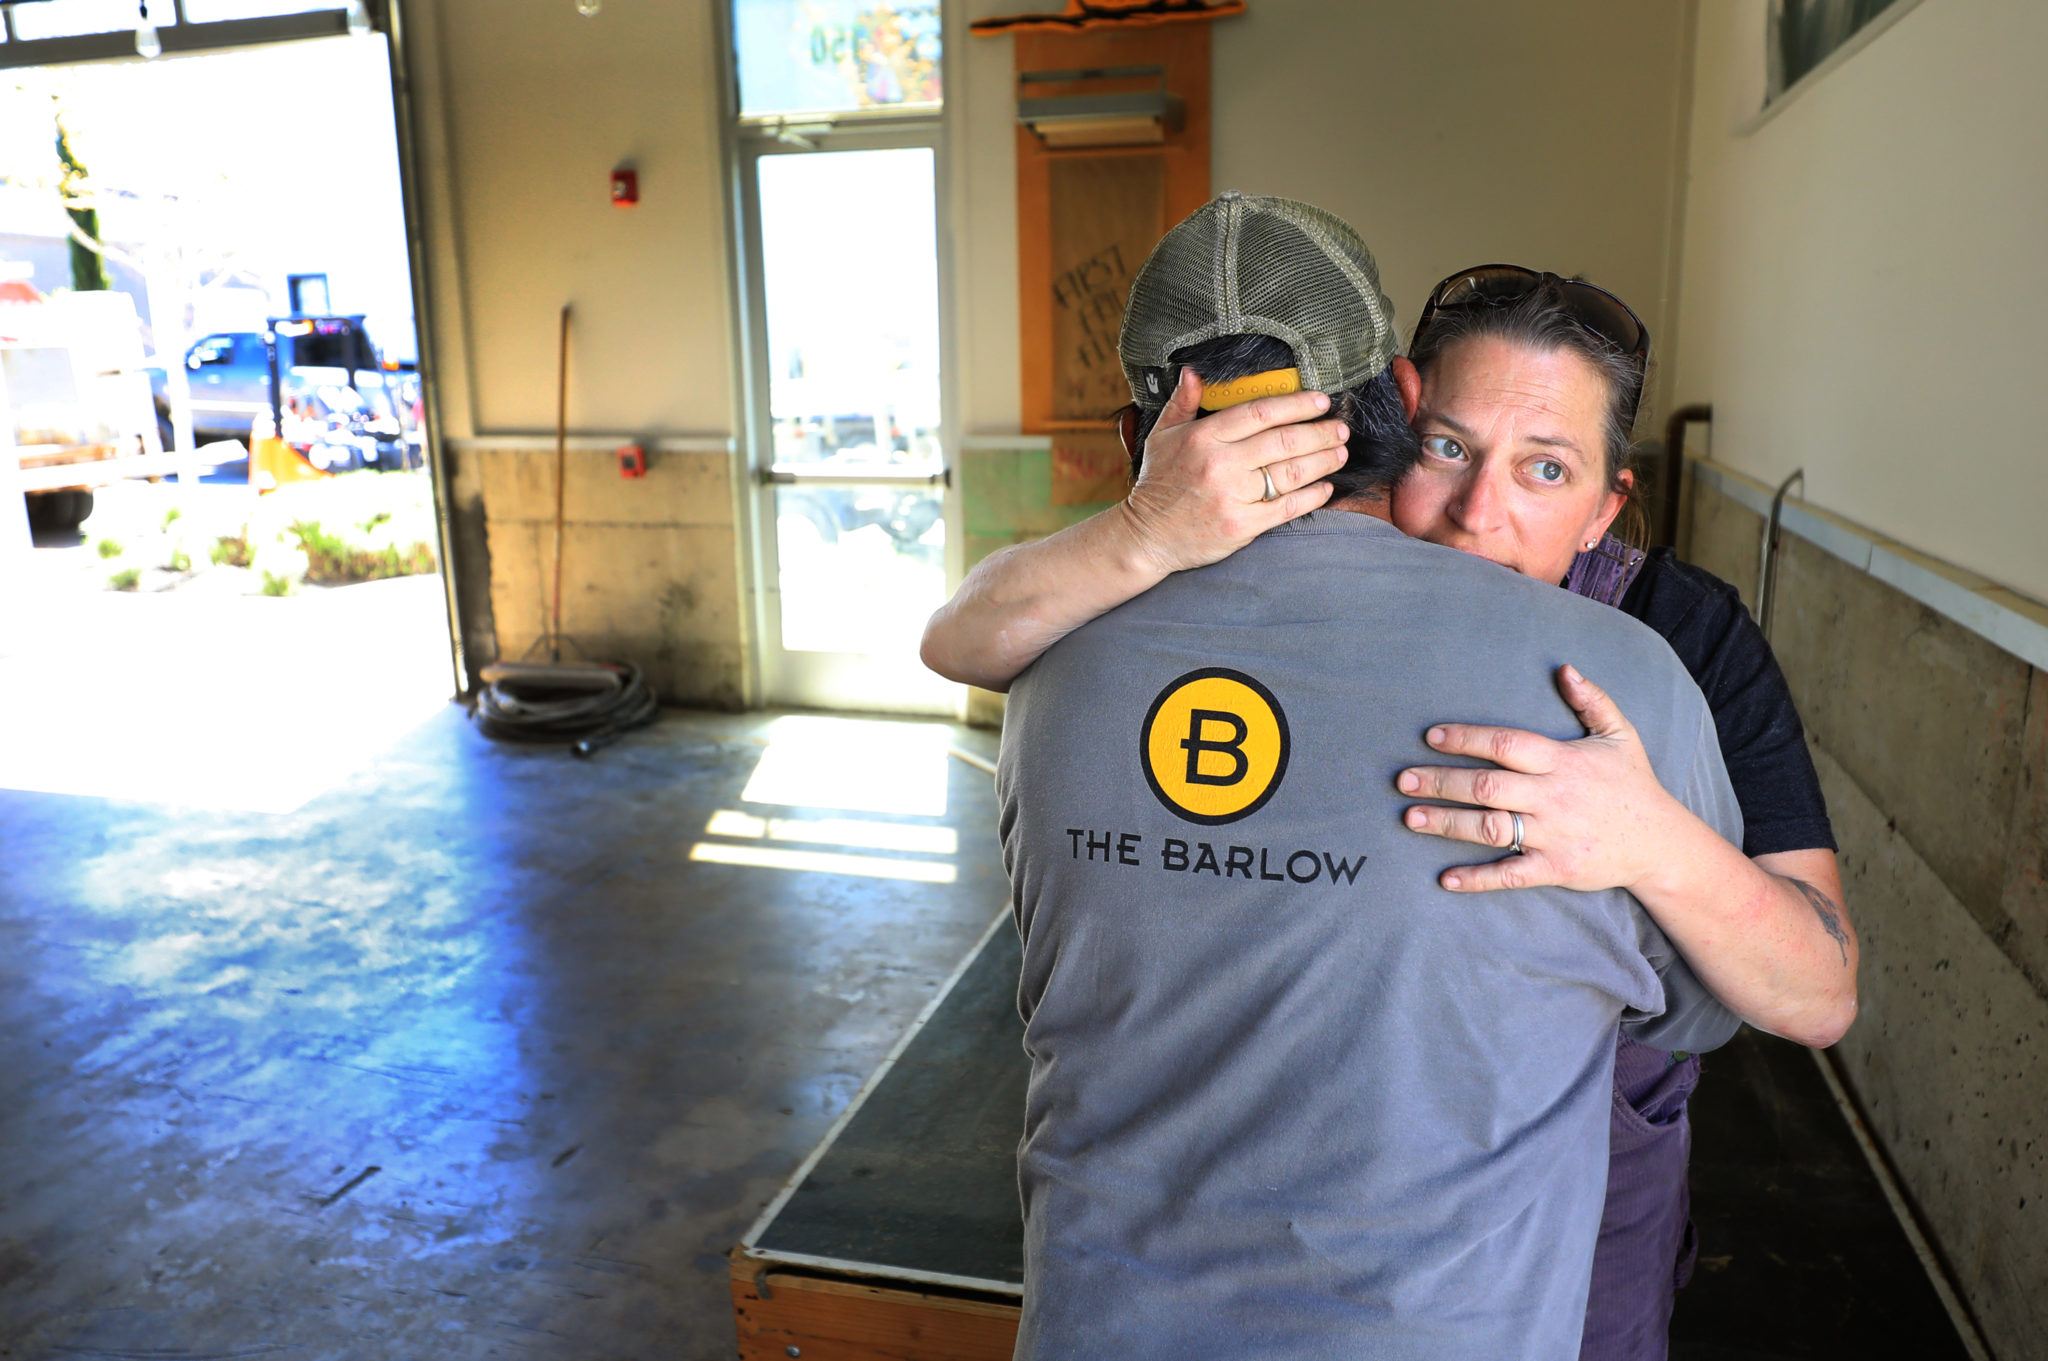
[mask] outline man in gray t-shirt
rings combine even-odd
[[[1629,617],[1472,557],[1409,539],[1378,518],[1328,509],[1272,532],[1222,564],[1178,576],[1057,644],[1011,691],[998,781],[1003,839],[1025,951],[1020,996],[1033,1068],[1021,1154],[1028,1292],[1019,1356],[1498,1358],[1576,1356],[1604,1187],[1615,1024],[1664,1049],[1710,1049],[1732,1034],[1734,1020],[1702,991],[1628,894],[1535,889],[1462,899],[1435,882],[1469,848],[1404,832],[1394,774],[1436,760],[1421,735],[1445,713],[1570,739],[1582,732],[1549,678],[1571,657],[1633,717],[1663,784],[1727,837],[1741,829],[1706,703],[1661,638]]]
[[[1012,686],[998,774],[1002,837],[1025,954],[1019,994],[1032,1070],[1019,1163],[1027,1273],[1018,1356],[1555,1360],[1577,1355],[1604,1188],[1615,1026],[1670,1051],[1714,1048],[1736,1029],[1629,895],[1534,888],[1464,899],[1436,883],[1466,848],[1404,831],[1396,771],[1444,761],[1422,737],[1444,715],[1575,739],[1582,730],[1550,679],[1571,658],[1632,717],[1663,786],[1731,840],[1741,827],[1706,703],[1664,641],[1631,618],[1476,558],[1408,539],[1372,512],[1404,463],[1358,435],[1332,507],[1271,532],[1223,563],[1180,575],[1064,638]],[[1223,196],[1173,231],[1134,281],[1121,344],[1135,394],[1170,392],[1179,362],[1258,391],[1291,382],[1344,396],[1353,432],[1374,428],[1371,387],[1388,369],[1392,333],[1369,254],[1344,225],[1305,205]],[[1249,336],[1283,342],[1294,368],[1212,374],[1192,357]]]

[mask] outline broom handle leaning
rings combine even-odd
[[[566,391],[571,304],[565,303],[561,309],[558,348],[558,391],[556,431],[556,483],[552,599],[551,656],[554,661],[560,661],[562,612],[562,565],[563,559],[566,453]]]

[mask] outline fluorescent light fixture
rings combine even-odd
[[[1184,101],[1164,89],[1164,68],[1156,65],[1021,73],[1019,77],[1018,121],[1033,131],[1051,148],[1161,144],[1167,134],[1184,126]],[[1125,85],[1138,80],[1156,81],[1154,88],[1135,90],[1086,89],[1053,95],[1025,95],[1032,87]]]
[[[1018,120],[1039,135],[1050,148],[1163,144],[1167,131],[1179,129],[1182,113],[1181,100],[1162,91],[1125,95],[1074,96],[1019,101]]]

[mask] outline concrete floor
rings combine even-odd
[[[283,1353],[356,1361],[725,1357],[733,1348],[724,1256],[1006,899],[989,777],[944,753],[949,741],[990,752],[990,737],[947,727],[805,717],[671,715],[584,764],[553,750],[493,747],[446,706],[286,813],[0,789],[0,1074],[0,1357],[202,1361]],[[1792,1046],[1750,1035],[1714,1059],[1695,1106],[1702,1269],[1673,1326],[1679,1361],[1965,1355],[1809,1060]]]
[[[417,724],[444,709],[453,686],[443,581],[435,574],[333,587],[307,586],[289,597],[262,597],[250,569],[205,565],[210,534],[236,530],[249,518],[247,486],[131,483],[102,490],[91,528],[136,542],[129,530],[158,525],[175,508],[200,571],[175,586],[153,571],[137,593],[107,590],[108,564],[80,534],[49,534],[32,554],[0,554],[0,772],[0,788],[247,812],[292,813],[355,773]]]
[[[0,1119],[0,1357],[227,1358],[282,1352],[364,1361],[422,1357],[707,1358],[731,1354],[724,1254],[1005,901],[988,776],[943,753],[949,729],[746,718],[674,717],[582,764],[555,751],[492,747],[449,707],[360,774],[288,815],[160,808],[95,798],[0,792],[0,1065],[10,1094]],[[770,862],[782,851],[769,827],[713,818],[718,813],[840,818],[840,839],[890,841],[874,824],[958,829],[958,853],[846,847],[859,875],[690,859],[699,844]]]

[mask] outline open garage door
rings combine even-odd
[[[43,715],[0,760],[0,785],[272,811],[294,809],[366,761],[462,689],[429,382],[421,361],[418,277],[389,14],[382,5],[236,0],[17,0],[0,6],[0,101],[0,493],[5,493],[0,594],[20,623],[0,646],[0,687],[12,712]]]

